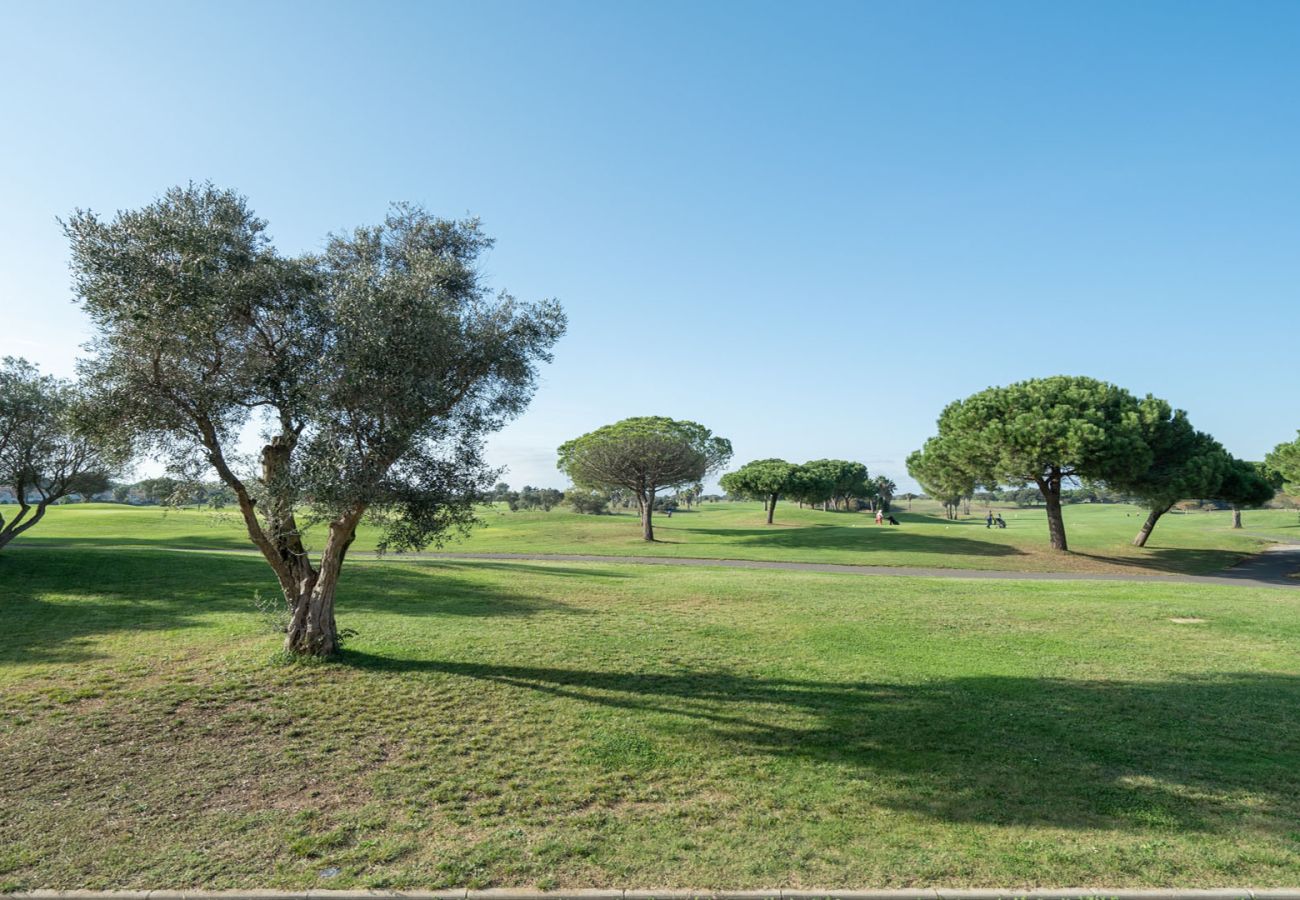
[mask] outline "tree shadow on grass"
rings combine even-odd
[[[475,572],[484,570],[515,575],[527,574],[549,578],[618,579],[630,577],[621,573],[560,566],[481,561],[446,561],[414,560],[416,566],[394,566],[381,564],[345,566],[339,589],[339,604],[335,612],[340,620],[352,609],[396,614],[405,616],[512,617],[532,615],[545,612],[562,612],[572,615],[588,615],[587,611],[556,600],[516,591],[502,585],[500,580],[484,583],[469,578]]]
[[[795,551],[802,550],[832,550],[855,551],[867,554],[874,552],[917,553],[961,556],[994,557],[1025,555],[1019,548],[1001,543],[953,536],[910,532],[903,528],[868,528],[816,523],[790,528],[777,526],[752,528],[689,528],[683,533],[715,536],[739,545]]]
[[[548,562],[534,563],[510,560],[438,558],[434,557],[406,557],[390,554],[383,560],[404,562],[435,573],[469,573],[477,571],[507,572],[513,574],[523,573],[550,577],[607,580],[618,580],[632,577],[623,572],[612,571],[592,565],[588,568],[571,567]],[[365,561],[380,562],[373,557],[358,557],[354,568],[377,572],[381,566],[364,566]],[[353,558],[349,556],[349,563],[353,562]]]
[[[0,555],[0,612],[5,616],[6,634],[0,645],[0,665],[39,662],[79,662],[104,656],[92,646],[94,639],[120,633],[210,627],[218,616],[247,615],[250,632],[260,627],[254,604],[255,594],[276,601],[281,593],[265,561],[252,556],[127,550],[99,551],[82,549],[74,551],[33,550]],[[468,577],[476,565],[467,563],[422,561],[419,566],[346,565],[340,582],[337,615],[340,627],[347,628],[350,613],[365,611],[409,616],[514,617],[550,612],[580,613],[579,609],[562,602],[517,592],[502,586],[500,579],[484,582]],[[601,573],[555,566],[525,566],[530,573],[552,577],[626,577],[615,573]]]
[[[452,661],[391,659],[349,650],[344,661],[361,668],[398,674],[435,673],[493,682],[554,697],[628,711],[626,726],[648,733],[668,746],[682,736],[696,742],[702,733],[715,745],[696,752],[800,759],[844,769],[851,783],[863,779],[884,791],[886,805],[946,822],[1127,830],[1231,832],[1247,828],[1294,832],[1300,819],[1300,677],[1249,673],[1166,682],[1115,682],[995,676],[960,677],[917,684],[881,684],[768,678],[722,671],[635,673]]]
[[[1144,556],[1111,555],[1071,551],[1071,555],[1110,564],[1148,570],[1154,573],[1171,574],[1210,575],[1227,574],[1223,571],[1240,562],[1249,555],[1238,551],[1210,549],[1160,548],[1146,548]]]
[[[219,532],[194,534],[160,535],[156,537],[114,536],[86,536],[66,537],[41,535],[34,529],[20,541],[15,541],[11,548],[21,551],[29,549],[53,550],[170,549],[201,551],[247,551],[256,549],[256,545],[245,535],[234,535]]]

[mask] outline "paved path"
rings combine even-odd
[[[1176,574],[1035,572],[933,567],[891,566],[751,560],[723,558],[665,557],[623,555],[432,551],[380,554],[370,551],[351,551],[348,558],[378,560],[480,560],[583,563],[798,571],[865,576],[1018,580],[1027,581],[1063,581],[1144,582],[1300,589],[1300,568],[1300,544],[1278,544],[1218,574],[1201,576]],[[158,547],[169,552],[260,555],[256,549],[176,547]],[[76,546],[75,542],[44,541],[26,543],[15,541],[10,547],[37,549]]]
[[[1300,588],[1300,579],[1287,577],[1300,569],[1300,545],[1278,545],[1214,576],[1130,573],[1060,573],[896,566],[881,566],[726,559],[573,554],[427,552],[403,554],[394,558],[562,562],[784,570],[872,576],[1028,580],[1037,581],[1098,581],[1143,582]]]

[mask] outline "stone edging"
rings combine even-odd
[[[920,888],[916,889],[846,890],[771,889],[767,890],[686,890],[586,889],[543,891],[523,889],[457,889],[433,891],[338,890],[279,891],[271,890],[190,891],[186,890],[123,891],[53,890],[20,891],[0,894],[2,900],[1300,900],[1300,888],[1270,889],[1227,888],[1219,889],[1094,889],[1087,888],[1035,889],[1024,890]]]

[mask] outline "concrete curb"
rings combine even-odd
[[[921,888],[915,889],[844,890],[827,889],[703,890],[583,889],[545,891],[506,888],[477,890],[459,889],[432,891],[334,890],[280,891],[272,890],[159,890],[143,891],[35,890],[0,894],[6,900],[1300,900],[1300,888],[1268,889],[1229,888],[1217,889],[1094,889],[1090,888],[976,889]]]

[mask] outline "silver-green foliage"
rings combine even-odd
[[[82,390],[73,383],[42,374],[34,365],[20,358],[7,357],[0,361],[0,485],[13,492],[17,508],[10,516],[0,515],[0,548],[35,525],[44,517],[47,507],[73,495],[87,496],[109,489],[109,476],[125,455],[119,444],[97,441],[82,427],[87,407]]]
[[[554,301],[527,305],[487,289],[476,262],[492,244],[477,222],[440,219],[415,206],[395,205],[381,224],[331,236],[320,254],[289,258],[279,254],[242,196],[205,184],[174,188],[149,206],[105,219],[80,210],[64,225],[72,246],[75,289],[98,332],[84,374],[96,385],[104,430],[125,434],[182,470],[210,465],[234,493],[251,537],[275,571],[294,615],[289,632],[289,650],[328,654],[337,647],[332,608],[338,570],[363,515],[382,525],[384,548],[422,547],[472,520],[474,503],[493,481],[482,455],[482,438],[524,409],[534,389],[536,370],[565,329],[564,314]],[[298,518],[306,506],[329,526],[318,569],[307,557]],[[237,441],[250,420],[262,427],[257,458],[239,458]]]

